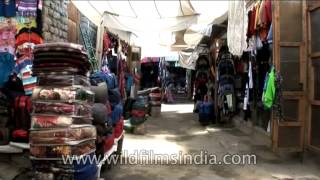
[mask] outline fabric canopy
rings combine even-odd
[[[139,40],[135,44],[142,47],[142,51],[147,48],[158,49],[162,46],[168,49],[174,40],[174,32],[186,29],[184,40],[188,45],[190,47],[194,47],[199,42],[203,35],[210,34],[210,29],[207,28],[209,24],[226,13],[228,9],[228,1],[204,1],[192,0],[162,1],[158,0],[152,1],[146,1],[132,0],[124,1],[108,0],[102,1],[96,0],[71,0],[77,8],[94,23],[99,26],[102,25],[114,29],[131,32],[137,35]],[[154,56],[162,56],[165,54],[154,54]],[[149,51],[147,56],[152,56]]]

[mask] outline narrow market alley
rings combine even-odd
[[[302,180],[318,180],[320,177],[320,169],[319,162],[306,156],[302,165],[298,156],[292,155],[284,157],[275,154],[270,150],[268,140],[266,137],[250,130],[250,128],[244,128],[240,130],[234,127],[220,127],[213,125],[205,127],[199,125],[196,115],[192,113],[193,108],[193,104],[182,103],[184,104],[163,104],[161,116],[156,117],[152,117],[145,123],[146,134],[142,136],[136,135],[126,134],[123,150],[128,155],[141,151],[152,152],[155,154],[186,154],[199,154],[200,151],[208,151],[208,154],[216,155],[218,159],[224,155],[229,154],[254,154],[257,158],[257,165],[197,165],[183,164],[179,165],[165,164],[164,165],[156,164],[151,165],[145,164],[124,164],[112,166],[110,170],[106,170],[101,177],[107,180],[164,180],[168,179],[173,180],[205,180],[209,179],[220,180],[227,180],[231,179],[242,180],[275,180],[279,179]],[[124,154],[122,158],[128,158]]]
[[[174,0],[170,1],[116,0],[0,0],[0,180],[320,180],[320,35],[320,0]]]

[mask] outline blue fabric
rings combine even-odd
[[[273,34],[272,23],[271,25],[268,33],[267,40],[270,45],[273,41]]]
[[[16,65],[14,69],[14,72],[18,73],[17,74],[21,72],[21,70],[25,68],[30,65],[31,67],[32,65],[32,60],[28,60],[30,59],[26,60],[25,60],[21,63]]]
[[[79,170],[74,173],[74,179],[77,180],[94,180],[98,179],[96,177],[97,171],[98,169],[96,164],[94,163],[92,164],[86,165],[86,166]]]
[[[265,92],[267,88],[267,86],[269,79],[268,72],[265,77],[264,87],[263,88],[263,92]]]
[[[118,123],[121,118],[121,117],[123,113],[123,107],[121,103],[116,104],[118,105],[113,106],[113,108],[111,109],[113,109],[110,117],[111,119],[111,123],[114,125]]]
[[[114,88],[116,89],[108,89],[108,95],[109,101],[112,105],[116,105],[117,104],[121,101],[121,97],[120,92],[118,88]]]
[[[101,82],[105,81],[106,82],[109,89],[113,89],[118,87],[118,85],[116,77],[113,73],[96,72],[95,74],[92,74],[90,78],[92,86],[93,85],[97,85]]]
[[[211,102],[200,102],[199,105],[199,114],[208,114],[206,115],[213,113],[213,103]]]
[[[33,91],[34,90],[25,90],[25,95],[32,95]]]
[[[22,80],[24,87],[26,85],[35,84],[37,81],[37,77],[31,77],[33,76],[26,78]]]
[[[118,60],[117,56],[112,56],[108,58],[108,66],[111,72],[117,74],[118,64]]]
[[[126,86],[126,91],[129,92],[131,91],[131,87],[133,84],[133,82],[134,80],[132,75],[128,75],[127,77]]]
[[[16,16],[16,7],[15,7],[16,5],[15,0],[8,0],[9,2],[9,4],[5,4],[5,0],[0,0],[0,16],[8,17],[12,17]]]
[[[107,73],[106,76],[106,80],[108,87],[109,88],[111,89],[118,88],[118,84],[117,79],[115,75],[116,74],[111,73]]]
[[[2,88],[5,82],[7,82],[9,77],[13,70],[15,65],[14,56],[11,54],[7,52],[0,52],[0,88]]]
[[[90,79],[91,85],[97,86],[99,83],[107,81],[106,80],[106,74],[105,74],[102,72],[97,72],[93,74],[90,76]]]

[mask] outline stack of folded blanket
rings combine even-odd
[[[87,54],[81,45],[66,43],[50,43],[35,46],[34,55],[33,75],[38,77],[38,85],[34,90],[32,96],[33,112],[31,120],[30,143],[30,156],[35,173],[38,179],[45,177],[53,177],[53,179],[96,179],[97,167],[95,164],[83,163],[77,163],[77,158],[95,155],[96,146],[95,144],[97,135],[95,126],[92,125],[92,106],[94,102],[94,94],[90,89],[90,84],[87,75],[90,69],[90,65]],[[63,163],[63,159],[68,157],[74,158],[68,164]]]

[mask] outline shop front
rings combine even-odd
[[[250,51],[249,60],[252,64],[254,87],[248,91],[250,93],[248,106],[251,112],[250,118],[254,126],[265,130],[271,137],[272,145],[272,149],[277,152],[303,152],[307,149],[319,152],[319,110],[319,61],[319,37],[315,34],[319,31],[320,5],[318,1],[269,1],[265,0],[260,2],[252,1],[246,1],[244,8],[245,15],[241,18],[237,17],[229,18],[229,26],[238,21],[246,22],[242,25],[238,23],[237,27],[241,29],[246,29],[246,35],[233,36],[234,32],[228,33],[228,43],[230,51],[235,55],[239,55],[241,63],[245,57],[241,50]],[[273,95],[272,106],[267,107],[268,103],[266,102],[269,78],[273,76],[275,78]],[[267,26],[264,22],[268,23],[268,13],[264,12],[269,9],[271,13],[271,23]],[[245,42],[242,38],[235,42],[235,38],[247,36]],[[251,14],[259,12],[258,17]],[[270,74],[273,70],[274,69],[275,74]],[[241,66],[237,66],[236,72]],[[235,6],[234,7],[241,8],[241,6]],[[264,21],[261,17],[265,17]],[[264,11],[261,11],[262,6]]]

